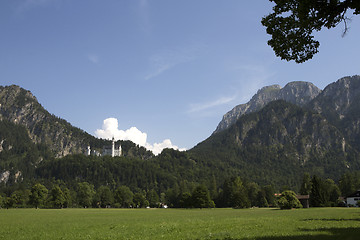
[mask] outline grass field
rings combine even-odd
[[[175,209],[61,209],[57,210],[45,209],[18,209],[0,210],[0,239],[128,239],[250,239],[288,239],[292,240],[309,239],[360,239],[360,208],[313,208],[311,209],[285,210],[265,209],[245,209],[241,210],[227,209],[195,209],[191,210]]]

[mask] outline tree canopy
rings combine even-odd
[[[29,197],[30,197],[30,203],[36,208],[37,208],[45,202],[48,193],[48,189],[43,185],[39,183],[36,183],[31,189],[31,193]]]
[[[263,18],[262,23],[266,28],[267,33],[273,37],[267,42],[273,49],[277,56],[288,61],[293,60],[297,63],[302,63],[312,58],[318,51],[320,44],[313,36],[313,31],[319,31],[324,27],[329,29],[335,27],[340,23],[343,22],[345,26],[344,35],[348,29],[348,21],[350,20],[347,16],[348,10],[353,10],[353,14],[360,14],[360,1],[352,0],[269,0],[276,4],[273,8],[273,12]]]

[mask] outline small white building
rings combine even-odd
[[[102,156],[111,155],[113,157],[117,156],[121,156],[122,151],[121,146],[121,145],[116,146],[115,143],[115,141],[113,137],[112,140],[112,145],[110,146],[104,146],[103,149]]]
[[[360,190],[358,190],[358,191],[346,197],[346,204],[349,206],[358,206],[357,204],[360,200]]]
[[[103,149],[102,154],[94,150],[95,151],[91,151],[91,149],[89,145],[86,151],[85,155],[90,156],[90,155],[101,156],[105,156],[109,155],[113,157],[120,156],[121,156],[122,152],[122,150],[121,145],[115,145],[115,141],[113,137],[112,141],[112,145],[108,146],[103,146]]]

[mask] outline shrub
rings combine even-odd
[[[300,202],[297,198],[295,193],[293,191],[289,191],[289,190],[281,193],[281,195],[278,200],[278,204],[281,210],[282,209],[287,209],[298,208],[302,208],[302,206]]]

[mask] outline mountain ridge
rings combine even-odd
[[[264,107],[268,103],[275,100],[284,100],[292,103],[298,105],[303,106],[309,102],[319,94],[322,91],[313,84],[309,82],[299,81],[296,81],[287,83],[282,89],[280,85],[274,85],[266,86],[258,90],[257,92],[247,103],[238,105],[224,115],[222,121],[218,125],[214,133],[217,133],[221,131],[226,129],[236,122],[242,115],[257,111]]]

